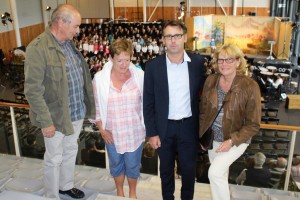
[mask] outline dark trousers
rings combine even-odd
[[[168,120],[168,125],[166,137],[163,140],[161,146],[158,150],[160,161],[160,174],[162,186],[162,195],[164,200],[174,200],[175,181],[174,178],[174,169],[176,153],[178,152],[178,157],[180,164],[181,177],[182,181],[181,194],[181,200],[189,200],[193,199],[194,192],[195,178],[196,165],[197,149],[197,137],[198,129],[193,122],[193,118],[189,118],[181,122]]]

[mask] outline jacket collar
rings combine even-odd
[[[229,90],[228,94],[232,94],[239,93],[241,90],[241,86],[240,88],[241,81],[239,81],[245,77],[242,75],[236,75],[233,81],[230,91]],[[212,84],[214,91],[210,91],[215,95],[215,98],[213,98],[213,105],[216,105],[217,107],[217,94],[218,86],[221,75],[222,74],[217,74],[213,80]],[[226,95],[224,99],[224,103],[230,100],[230,96],[232,95]]]
[[[187,51],[184,51],[184,55],[182,63],[186,61],[186,62],[190,63],[188,62],[191,62],[191,58],[189,56],[186,52]],[[171,62],[168,57],[168,55],[166,52],[165,56],[166,54],[166,62],[168,65],[172,63]]]
[[[60,49],[59,46],[59,45],[54,37],[51,32],[49,27],[46,27],[45,32],[45,33],[49,38],[48,43],[48,47],[51,48],[56,48]]]
[[[236,75],[233,81],[231,89],[231,92],[236,93],[237,93],[241,90],[240,83],[241,85],[241,80],[246,77],[243,75]]]
[[[244,78],[244,75],[236,75],[234,79],[230,90],[232,92],[236,92],[236,94],[239,90],[240,92],[240,86],[239,88],[240,82],[240,80]],[[213,84],[215,89],[217,90],[219,82],[221,75],[222,74],[218,74],[214,80],[215,81],[211,84]]]
[[[61,44],[54,36],[51,32],[49,27],[46,27],[45,32],[45,33],[49,39],[48,40],[48,48],[51,49],[55,48],[56,49],[60,51],[62,51],[61,48],[60,44]],[[70,42],[71,46],[75,49],[76,49],[75,45],[73,45],[75,44],[69,41],[65,41],[68,42]],[[77,51],[79,52],[78,49]]]

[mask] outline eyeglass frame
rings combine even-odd
[[[171,35],[172,34],[164,35],[163,34],[164,39],[168,40],[172,40],[173,37],[176,41],[177,40],[182,39],[185,34],[184,33],[182,34],[177,34]]]
[[[240,59],[238,58],[233,58],[219,59],[218,57],[217,62],[217,64],[223,64],[224,62],[228,64],[230,64],[234,62],[234,61]],[[221,61],[223,62],[220,62]]]

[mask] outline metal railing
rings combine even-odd
[[[288,191],[288,187],[290,179],[291,169],[294,152],[296,137],[297,131],[300,131],[300,127],[298,126],[287,126],[283,125],[265,124],[261,124],[261,128],[275,130],[283,130],[292,131],[291,136],[291,138],[289,146],[288,162],[287,169],[286,177],[285,178],[284,191]]]
[[[295,144],[296,137],[297,131],[300,131],[300,127],[298,126],[287,126],[283,125],[267,124],[261,124],[261,129],[265,129],[281,131],[289,131],[289,133],[291,133],[289,146],[287,171],[285,179],[284,190],[284,191],[288,191],[288,187],[290,179],[291,169],[294,152]],[[12,126],[7,128],[12,128],[13,141],[14,145],[15,151],[16,156],[21,156],[20,143],[20,136],[18,132],[16,116],[15,111],[17,109],[24,109],[28,112],[30,108],[29,105],[23,104],[13,103],[1,102],[0,100],[0,111],[3,111],[3,109],[10,112],[11,123],[9,123],[3,126]],[[107,155],[106,157],[106,162],[107,164],[108,162]],[[108,163],[106,166],[107,169],[108,165]],[[159,168],[158,170],[158,175],[159,173]],[[158,163],[159,165],[159,161],[158,159]]]

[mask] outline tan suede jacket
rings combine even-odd
[[[260,90],[258,84],[252,79],[242,75],[236,75],[236,76],[232,84],[231,90],[227,94],[224,99],[224,113],[222,121],[222,125],[224,136],[224,141],[231,138],[234,145],[238,146],[243,143],[244,143],[256,134],[257,134],[260,128],[261,112],[261,99]],[[204,86],[203,93],[201,98],[200,107],[200,138],[204,133],[208,129],[215,117],[218,111],[218,107],[217,88],[221,74],[213,74],[207,78]]]

